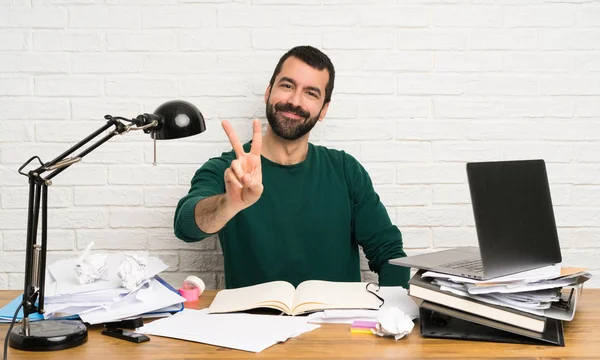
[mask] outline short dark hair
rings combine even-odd
[[[334,86],[335,74],[334,66],[328,56],[318,49],[311,46],[298,46],[291,49],[281,57],[274,71],[269,84],[272,89],[276,77],[281,71],[282,66],[286,59],[292,56],[297,58],[308,65],[319,70],[327,69],[329,75],[329,79],[325,89],[325,95],[324,104],[330,102]]]

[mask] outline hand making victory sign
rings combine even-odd
[[[250,152],[245,152],[240,141],[231,124],[226,120],[222,121],[222,126],[226,133],[236,155],[236,159],[232,161],[230,167],[226,169],[224,176],[226,191],[226,200],[233,208],[240,211],[248,207],[257,202],[263,191],[261,161],[262,134],[260,121],[255,119],[253,123],[253,134],[251,148]]]

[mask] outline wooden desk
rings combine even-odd
[[[335,324],[324,324],[321,328],[273,346],[258,354],[172,339],[151,336],[151,341],[140,344],[136,344],[105,336],[100,334],[101,326],[94,326],[89,329],[89,338],[86,344],[72,349],[40,353],[19,351],[9,347],[8,360],[27,359],[89,359],[104,360],[121,359],[125,360],[142,359],[252,359],[260,358],[281,359],[382,359],[386,358],[403,359],[479,359],[600,359],[600,289],[588,289],[584,291],[578,307],[576,318],[573,322],[565,322],[565,337],[566,347],[541,346],[430,339],[421,338],[417,326],[410,335],[398,341],[366,334],[353,334],[349,332],[349,325]],[[198,302],[189,303],[185,306],[192,308],[203,308],[208,306],[215,295],[215,291],[207,291]],[[0,291],[0,307],[18,295],[19,291]],[[9,325],[2,324],[0,328],[0,338],[3,342]]]

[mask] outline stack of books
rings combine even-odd
[[[564,346],[563,321],[571,321],[575,314],[577,302],[581,293],[583,283],[592,276],[583,269],[564,268],[555,276],[533,278],[510,276],[514,280],[478,281],[424,270],[420,270],[409,280],[409,294],[416,299],[419,306],[421,335],[426,337],[445,338],[529,344],[540,344]]]

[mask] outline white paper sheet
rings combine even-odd
[[[408,294],[407,290],[401,287],[389,287],[381,286],[377,294],[384,299],[384,305],[378,310],[327,310],[315,313],[309,315],[309,322],[314,323],[347,323],[351,324],[354,321],[372,321],[377,318],[381,311],[395,307],[401,310],[412,319],[418,318],[419,310],[417,305]]]
[[[579,273],[556,279],[544,280],[528,283],[521,283],[503,284],[495,286],[473,286],[469,287],[468,292],[471,294],[481,294],[497,292],[498,293],[513,293],[518,292],[539,290],[564,287],[575,284],[579,281],[578,279],[588,278],[592,277],[590,273],[585,272],[583,273]]]
[[[308,324],[306,317],[242,314],[207,314],[206,309],[202,310],[184,309],[185,310],[168,318],[155,321],[137,330],[145,334],[161,336],[197,342],[229,348],[253,352],[259,352],[279,342],[287,341],[287,339],[318,328],[318,325]]]

